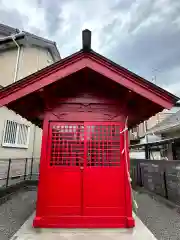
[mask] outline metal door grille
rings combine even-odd
[[[116,125],[88,125],[90,126],[86,126],[87,136],[87,166],[119,166],[120,164],[120,126]]]
[[[51,131],[52,131],[51,144],[51,150],[50,165],[52,166],[56,165],[57,166],[79,166],[83,164],[84,162],[84,125],[77,124],[71,125],[61,125],[61,123],[58,124],[60,125],[53,125]]]

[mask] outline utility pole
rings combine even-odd
[[[145,136],[145,143],[146,141],[145,148],[145,159],[149,159],[150,158],[149,153],[148,141],[147,128],[147,121],[146,119],[143,123]]]
[[[154,76],[152,78],[152,83],[153,81],[156,86],[157,83],[157,77],[156,72],[157,74],[158,70],[156,67],[153,71],[154,72]],[[156,124],[158,124],[160,121],[159,113],[157,113],[156,117],[157,115],[157,120]]]
[[[145,138],[146,143],[148,143],[147,129],[147,121],[146,119],[143,123],[144,127],[143,125],[144,128]]]
[[[156,67],[153,71],[152,82],[155,84],[157,84],[157,74],[155,74],[159,71],[158,70]]]

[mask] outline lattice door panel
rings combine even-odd
[[[77,124],[63,124],[63,126],[62,123],[57,124],[57,123],[52,126],[51,131],[51,149],[50,166],[82,166],[84,163],[84,126],[85,125],[76,123]]]
[[[109,125],[111,124],[105,125],[106,124],[100,125],[93,125],[93,122],[91,126],[90,124],[86,126],[86,133],[87,155],[87,166],[119,166],[120,164],[120,132],[121,130],[119,125]]]

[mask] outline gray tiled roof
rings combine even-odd
[[[0,34],[5,35],[3,36],[8,36],[14,34],[16,34],[20,32],[20,30],[9,26],[5,25],[1,23],[0,24]]]

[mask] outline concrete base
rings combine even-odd
[[[36,229],[32,227],[33,217],[34,219],[34,213],[24,224],[19,230],[11,239],[12,240],[50,240],[48,239],[55,240],[66,240],[64,239],[71,240],[106,240],[120,240],[118,239],[127,240],[137,240],[141,239],[152,240],[156,240],[156,239],[153,235],[140,220],[138,217],[135,217],[136,227],[133,229],[49,229]]]

